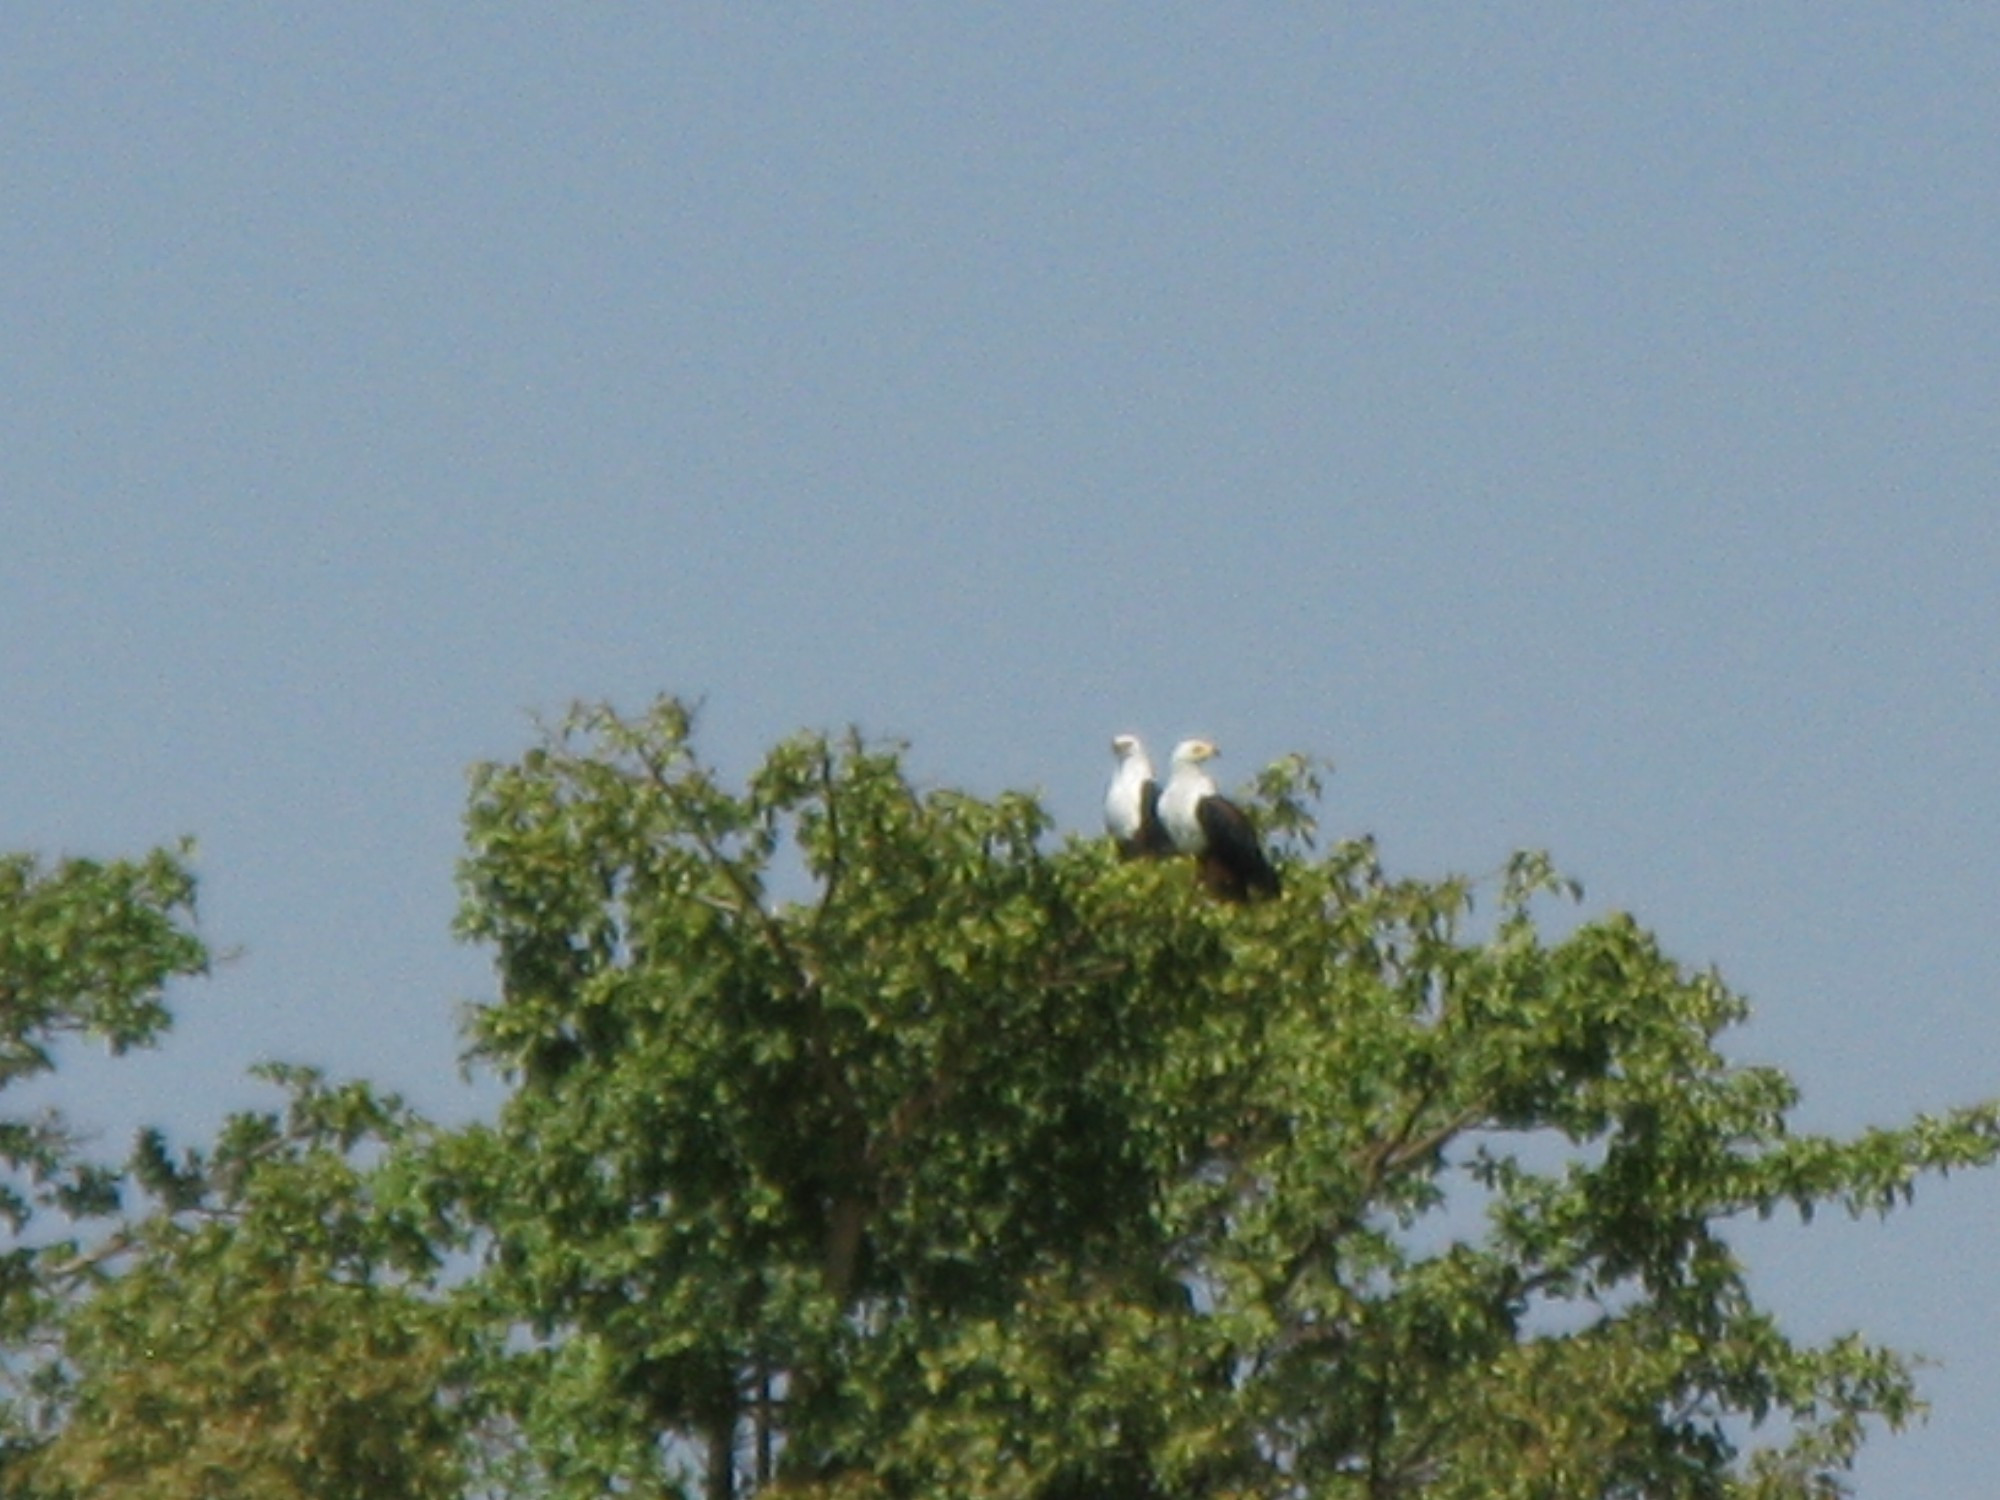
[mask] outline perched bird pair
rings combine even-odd
[[[1211,742],[1200,739],[1183,740],[1172,753],[1170,780],[1162,790],[1142,742],[1134,735],[1120,734],[1111,741],[1117,767],[1106,795],[1105,816],[1107,827],[1125,858],[1157,857],[1178,852],[1195,857],[1206,888],[1228,900],[1279,895],[1280,879],[1264,853],[1246,813],[1220,794],[1202,764],[1220,754]]]

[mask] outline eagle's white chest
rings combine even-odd
[[[1133,754],[1121,763],[1108,789],[1105,802],[1105,819],[1107,827],[1117,838],[1128,839],[1138,836],[1143,821],[1142,790],[1145,783],[1153,779],[1153,767],[1143,754]]]
[[[1162,793],[1158,808],[1160,822],[1177,849],[1184,853],[1201,853],[1206,841],[1199,822],[1198,803],[1216,792],[1212,779],[1194,766],[1178,766]]]

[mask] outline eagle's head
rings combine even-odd
[[[1172,759],[1175,764],[1198,765],[1219,756],[1220,751],[1210,740],[1196,738],[1182,741],[1175,748]]]

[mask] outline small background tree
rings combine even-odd
[[[156,850],[137,860],[66,859],[50,865],[28,854],[0,855],[0,1091],[52,1071],[65,1041],[92,1040],[118,1052],[155,1043],[171,1021],[163,994],[170,981],[206,971],[209,952],[193,930],[195,883],[184,847]],[[62,1230],[31,1236],[30,1223],[39,1213],[52,1212],[61,1219],[90,1219],[119,1207],[117,1169],[86,1159],[58,1113],[0,1115],[0,1217],[9,1232],[0,1262],[0,1488],[15,1458],[38,1440],[60,1404],[61,1370],[49,1357],[56,1337],[54,1324],[84,1268],[75,1242],[61,1239]]]
[[[0,1202],[15,1239],[0,1262],[7,1395],[0,1492],[45,1500],[238,1496],[246,1500],[443,1497],[463,1494],[480,1404],[467,1383],[484,1336],[441,1291],[440,1274],[455,1245],[449,1224],[429,1206],[431,1133],[403,1107],[360,1084],[329,1086],[311,1069],[260,1069],[290,1094],[285,1110],[234,1115],[210,1150],[172,1155],[158,1132],[145,1132],[124,1168],[83,1158],[57,1115],[0,1121],[0,1153],[13,1173]],[[66,1038],[99,1038],[116,1051],[155,1042],[170,1024],[166,987],[208,968],[208,951],[193,929],[195,885],[184,847],[131,861],[0,859],[0,1083],[50,1071]],[[63,1228],[30,1235],[30,1219],[46,1210]]]
[[[475,1412],[464,1378],[483,1341],[437,1289],[446,1240],[412,1188],[408,1165],[423,1158],[424,1128],[399,1103],[357,1083],[331,1087],[312,1070],[277,1066],[258,1070],[291,1095],[284,1111],[233,1115],[210,1151],[172,1158],[156,1133],[142,1136],[133,1174],[153,1205],[89,1252],[90,1295],[75,1298],[62,1321],[64,1411],[60,1429],[19,1467],[27,1494],[81,1500],[200,1500],[223,1495],[249,1500],[444,1500],[467,1493],[466,1435]]]

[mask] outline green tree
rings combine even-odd
[[[171,981],[205,972],[210,956],[193,929],[195,885],[185,846],[130,860],[67,859],[50,865],[28,854],[0,855],[0,1090],[52,1071],[64,1042],[94,1039],[117,1053],[154,1043],[171,1022],[163,993]],[[50,1325],[71,1283],[51,1270],[74,1261],[76,1246],[28,1236],[30,1221],[45,1210],[75,1219],[107,1214],[118,1206],[118,1172],[83,1156],[59,1114],[0,1115],[0,1215],[9,1233],[0,1268],[0,1467],[42,1428],[52,1390],[47,1353]]]
[[[1871,1418],[1897,1426],[1916,1408],[1905,1362],[1857,1338],[1801,1345],[1760,1308],[1723,1230],[1740,1215],[1892,1208],[1922,1173],[1993,1160],[2000,1120],[1990,1105],[1842,1140],[1793,1131],[1794,1085],[1777,1069],[1732,1064],[1717,1043],[1746,1007],[1713,973],[1688,971],[1622,913],[1544,936],[1536,912],[1567,889],[1539,857],[1519,856],[1493,881],[1392,879],[1365,840],[1310,856],[1311,766],[1274,767],[1256,800],[1288,863],[1283,900],[1244,908],[1205,900],[1179,862],[1121,864],[1099,840],[1055,840],[1037,802],[913,786],[895,748],[808,734],[779,745],[738,789],[696,757],[685,707],[665,700],[639,719],[583,709],[519,762],[476,772],[462,930],[495,949],[501,994],[472,1018],[476,1049],[513,1084],[497,1121],[451,1142],[447,1176],[491,1248],[475,1294],[516,1332],[492,1390],[510,1407],[543,1492],[864,1496],[1817,1496],[1835,1492]]]
[[[10,1496],[173,1497],[440,1497],[462,1494],[467,1432],[479,1409],[457,1378],[481,1345],[436,1286],[452,1233],[425,1203],[427,1130],[405,1108],[359,1084],[329,1087],[310,1069],[263,1069],[291,1094],[285,1111],[234,1116],[210,1151],[172,1158],[158,1133],[146,1131],[125,1167],[85,1159],[56,1114],[0,1120],[0,1208],[15,1237],[0,1263],[0,1324],[7,1394],[0,1489]],[[0,1086],[56,1069],[66,1039],[99,1039],[116,1052],[154,1043],[170,1025],[166,986],[207,970],[210,955],[193,929],[195,888],[185,847],[112,863],[75,859],[48,866],[26,855],[0,860]]]
[[[77,1258],[89,1274],[60,1319],[61,1423],[52,1438],[15,1465],[19,1492],[45,1500],[445,1500],[464,1493],[468,1427],[478,1411],[461,1378],[481,1344],[437,1287],[445,1236],[410,1170],[423,1159],[425,1128],[400,1103],[359,1084],[330,1086],[313,1070],[274,1066],[258,1070],[290,1091],[285,1110],[234,1115],[210,1151],[172,1158],[157,1133],[143,1136],[132,1169],[153,1204]]]

